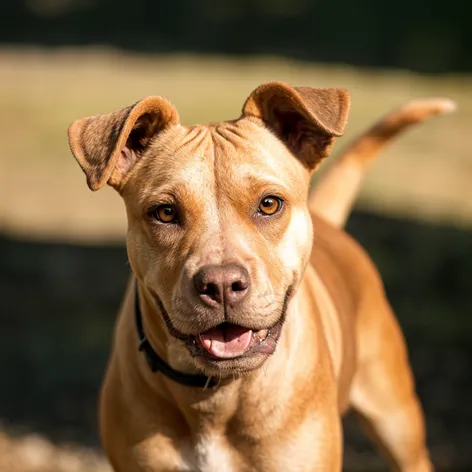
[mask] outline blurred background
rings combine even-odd
[[[92,194],[68,149],[65,129],[76,118],[122,108],[151,93],[162,95],[174,102],[185,124],[238,117],[244,99],[261,81],[274,80],[315,87],[346,87],[352,95],[352,108],[346,136],[338,141],[334,153],[385,112],[414,98],[442,95],[458,101],[458,113],[431,120],[405,134],[378,159],[368,175],[348,229],[368,250],[382,273],[388,293],[407,338],[418,389],[426,413],[429,446],[438,471],[472,470],[472,295],[472,143],[472,31],[470,27],[472,4],[459,0],[397,0],[394,4],[369,0],[327,2],[319,0],[183,0],[166,1],[84,0],[1,0],[0,9],[0,472],[103,472],[109,470],[99,448],[96,423],[97,395],[109,350],[114,319],[129,272],[124,244],[126,225],[124,209],[117,194],[107,188]],[[345,471],[381,471],[385,465],[360,432],[353,418],[346,418]]]

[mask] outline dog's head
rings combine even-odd
[[[70,148],[86,174],[89,187],[95,191],[107,183],[117,189],[124,199],[128,217],[128,255],[135,276],[153,299],[156,314],[167,334],[169,343],[183,346],[196,366],[210,376],[226,371],[243,371],[257,368],[274,351],[281,332],[289,300],[297,288],[310,254],[312,242],[312,226],[306,203],[311,173],[328,154],[334,139],[342,134],[349,109],[349,94],[343,89],[294,88],[282,83],[267,83],[254,90],[245,103],[241,117],[237,120],[202,126],[182,126],[174,107],[162,97],[150,97],[118,112],[81,119],[73,123],[69,130]]]

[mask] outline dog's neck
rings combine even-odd
[[[133,346],[137,362],[142,363],[140,371],[149,386],[156,394],[163,395],[183,414],[194,435],[203,429],[211,429],[223,427],[237,414],[238,418],[244,415],[247,405],[260,402],[273,409],[280,400],[280,386],[284,384],[283,394],[291,395],[292,389],[287,386],[305,376],[307,365],[314,365],[315,347],[306,337],[306,325],[314,322],[308,314],[304,306],[307,296],[308,284],[303,280],[289,304],[286,322],[276,350],[261,367],[253,371],[240,375],[226,374],[219,386],[212,388],[205,388],[188,387],[175,382],[158,372],[151,372],[138,351],[137,333],[133,333]],[[185,348],[180,342],[169,343],[169,336],[166,331],[165,325],[151,294],[141,288],[141,305],[146,335],[156,352],[175,369],[190,374],[201,373],[195,369]]]

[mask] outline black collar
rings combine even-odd
[[[136,280],[135,285],[135,320],[139,343],[139,351],[143,351],[148,365],[152,372],[160,371],[164,375],[174,381],[183,385],[203,388],[208,387],[213,387],[218,384],[212,378],[204,375],[194,374],[188,374],[180,372],[174,369],[159,356],[153,348],[145,336],[142,319],[142,315],[140,307],[138,283]]]

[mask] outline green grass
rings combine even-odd
[[[73,161],[67,146],[66,130],[71,121],[80,117],[114,110],[128,105],[147,95],[162,95],[174,102],[185,124],[236,118],[245,99],[252,89],[264,81],[282,80],[292,84],[319,87],[346,87],[352,95],[352,108],[346,136],[338,141],[335,151],[387,111],[416,97],[443,96],[457,100],[460,110],[454,115],[435,119],[401,137],[375,164],[368,175],[358,205],[386,214],[396,214],[465,226],[472,225],[472,148],[469,137],[472,120],[472,77],[464,76],[424,77],[403,71],[374,71],[349,67],[309,64],[264,57],[240,60],[232,60],[220,57],[172,56],[140,56],[105,50],[63,50],[55,52],[0,49],[0,74],[2,78],[0,97],[0,192],[2,224],[13,231],[60,237],[105,238],[121,237],[124,230],[123,210],[117,198],[108,190],[92,197],[87,191],[82,173]]]

